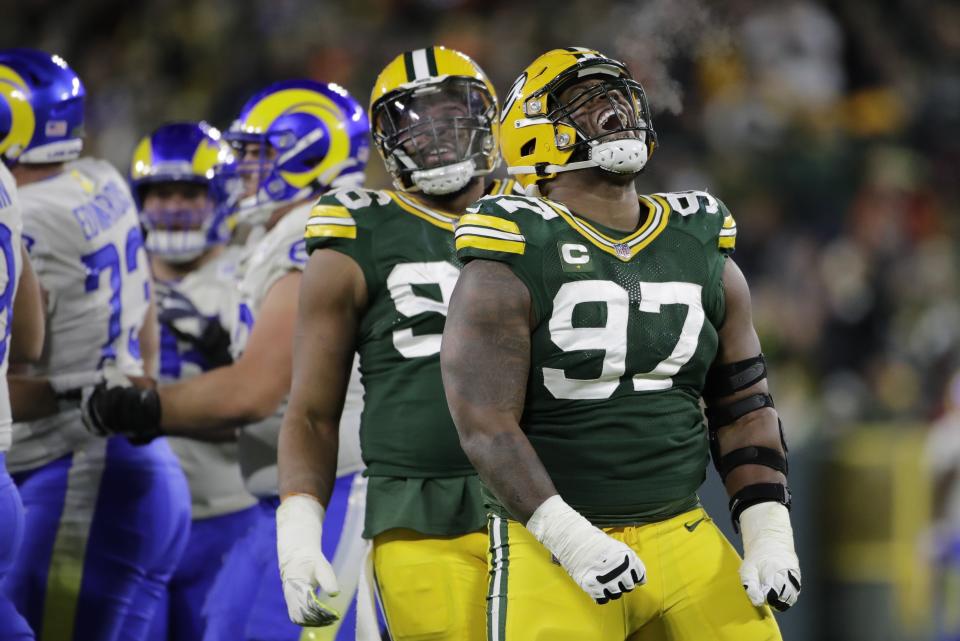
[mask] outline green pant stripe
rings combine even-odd
[[[490,542],[491,565],[487,613],[487,641],[505,641],[506,616],[507,602],[506,596],[509,567],[509,546],[507,521],[497,516],[490,516],[488,527]]]

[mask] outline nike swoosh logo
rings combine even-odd
[[[625,571],[629,566],[629,557],[625,556],[623,561],[616,567],[607,573],[596,576],[596,580],[602,584],[607,583]]]
[[[701,517],[701,518],[694,521],[688,523],[684,523],[684,526],[689,532],[693,532],[699,525],[699,524],[705,520],[705,517]]]

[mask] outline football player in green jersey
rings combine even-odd
[[[540,638],[613,641],[642,639],[767,641],[781,638],[768,605],[783,610],[795,603],[801,587],[788,510],[786,450],[770,396],[745,279],[729,255],[737,228],[723,203],[703,191],[638,196],[633,182],[653,151],[656,140],[643,90],[621,63],[592,50],[572,48],[542,54],[516,81],[503,106],[502,152],[511,170],[535,197],[487,196],[468,209],[455,230],[457,255],[465,264],[451,300],[440,353],[446,394],[466,454],[481,475],[491,508],[488,638],[496,641]],[[710,449],[730,495],[733,520],[743,534],[743,562],[700,506],[695,492],[703,480]],[[704,428],[700,399],[706,401],[708,422]]]
[[[282,500],[278,515],[281,564],[287,593],[308,603],[315,590],[336,591],[336,582],[320,547],[321,524],[333,485],[336,463],[338,418],[354,353],[358,351],[365,396],[359,437],[369,479],[364,536],[372,540],[373,570],[393,641],[420,640],[478,640],[483,639],[487,562],[486,516],[475,471],[463,453],[442,390],[439,356],[446,306],[459,274],[453,247],[454,225],[467,205],[486,193],[507,193],[514,181],[484,183],[499,160],[497,105],[494,89],[479,67],[462,53],[436,46],[400,54],[381,72],[373,91],[370,113],[374,139],[397,187],[396,191],[343,190],[323,196],[313,209],[304,232],[310,257],[301,283],[292,392],[281,431],[279,465]]]

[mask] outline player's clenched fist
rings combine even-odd
[[[646,582],[645,567],[634,551],[624,543],[607,535],[564,502],[559,495],[554,495],[539,506],[526,525],[527,529],[550,551],[576,583],[599,604],[618,599],[625,593]]]
[[[339,592],[335,573],[321,550],[323,507],[316,498],[301,493],[284,498],[276,512],[278,556],[284,596],[290,620],[299,625],[315,627],[331,625],[340,618],[340,613],[322,602],[316,592],[335,597]]]
[[[91,432],[100,436],[119,434],[126,436],[133,444],[145,444],[163,434],[160,425],[162,411],[159,396],[155,389],[144,389],[131,386],[129,380],[124,384],[116,384],[110,381],[106,381],[84,391],[81,400],[81,417],[86,428]]]

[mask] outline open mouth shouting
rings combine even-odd
[[[622,128],[627,120],[625,113],[618,109],[610,107],[599,112],[596,119],[596,123],[598,132],[611,132],[616,131]]]

